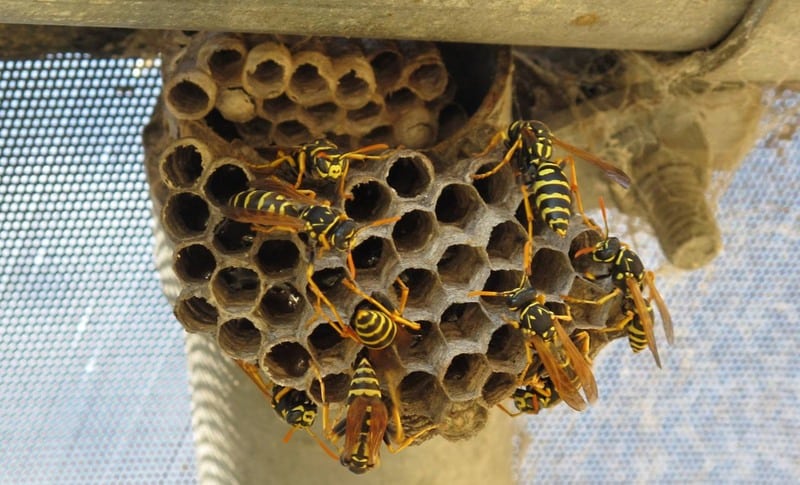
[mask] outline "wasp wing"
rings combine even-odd
[[[553,143],[603,170],[609,178],[624,188],[629,188],[631,181],[630,177],[622,170],[608,162],[601,159],[595,155],[563,141],[551,135],[551,139]]]
[[[577,375],[589,403],[593,403],[597,400],[598,392],[596,382],[592,372],[584,357],[576,347],[567,333],[557,320],[554,320],[554,326],[564,349],[569,359],[572,364],[572,368]]]
[[[375,466],[379,465],[380,455],[380,448],[385,436],[388,424],[388,411],[385,404],[380,400],[376,398],[370,398],[371,404],[371,413],[368,433],[367,436],[367,448],[366,452],[368,456],[368,464]]]
[[[642,294],[638,284],[634,278],[626,278],[626,284],[628,288],[628,293],[634,301],[636,315],[638,316],[644,331],[648,346],[653,356],[658,367],[662,367],[656,344],[653,328],[653,324],[650,312]]]
[[[586,403],[565,372],[562,366],[557,360],[557,349],[552,348],[552,343],[546,343],[542,338],[537,335],[533,335],[530,339],[552,382],[559,395],[569,406],[578,411],[583,411],[586,407]]]
[[[263,211],[257,211],[228,205],[222,207],[223,214],[227,217],[238,222],[249,223],[266,228],[284,228],[290,231],[295,232],[301,231],[305,226],[305,222],[301,219],[289,216],[276,214]]]
[[[645,280],[649,289],[650,296],[655,302],[661,316],[665,334],[668,342],[670,345],[674,344],[674,333],[672,321],[670,314],[665,302],[655,285],[654,279],[654,275],[652,271],[647,271],[645,274]]]
[[[300,191],[291,184],[284,181],[276,177],[268,177],[261,179],[254,180],[250,182],[251,188],[277,192],[284,195],[293,201],[301,204],[310,205],[325,205],[310,195],[310,192],[304,191]]]

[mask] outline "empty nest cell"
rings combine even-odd
[[[226,205],[232,196],[247,189],[248,187],[248,177],[244,170],[236,163],[223,163],[218,164],[212,171],[205,182],[204,188],[204,192],[207,198],[219,206]]]
[[[181,279],[187,282],[200,282],[208,280],[211,276],[216,266],[216,260],[211,250],[202,244],[192,244],[176,250],[175,254],[173,267],[177,276]]]
[[[428,243],[436,237],[437,231],[435,216],[430,212],[419,210],[413,210],[404,214],[399,221],[395,223],[392,233],[392,238],[396,247],[401,253],[421,250],[428,245]]]
[[[246,251],[251,248],[255,238],[255,233],[250,224],[238,222],[228,219],[224,219],[213,229],[213,237],[214,247],[222,253],[236,253]]]
[[[515,260],[522,255],[527,237],[525,231],[519,224],[514,221],[506,221],[497,225],[492,229],[486,249],[489,256],[495,258],[500,258],[508,260]]]
[[[453,224],[461,227],[465,227],[469,221],[479,216],[480,203],[478,194],[473,186],[462,184],[452,184],[445,187],[441,192],[436,202],[435,209],[436,218],[440,223]]]
[[[352,254],[355,267],[359,271],[359,275],[366,275],[370,274],[370,270],[376,270],[373,272],[379,272],[384,268],[390,268],[397,263],[398,257],[392,245],[391,241],[377,236],[371,236],[360,243],[353,249]]]
[[[172,234],[174,239],[179,240],[185,240],[202,234],[206,229],[210,214],[208,206],[205,200],[196,194],[188,192],[184,192],[173,195],[169,198],[164,206],[162,219],[165,227]]]
[[[325,388],[325,395],[323,399],[320,385],[318,379],[313,379],[308,388],[308,394],[318,404],[341,402],[345,400],[350,386],[351,376],[345,373],[337,373],[335,374],[329,374],[323,377]]]
[[[217,341],[221,349],[233,357],[238,359],[249,360],[256,356],[261,346],[261,334],[252,321],[248,318],[241,317],[228,320],[221,323],[218,330]]]
[[[384,215],[388,210],[391,202],[391,195],[383,183],[374,180],[358,183],[349,189],[353,197],[345,202],[345,211],[349,217],[357,221],[373,221],[378,219]]]
[[[441,317],[440,330],[447,341],[452,342],[458,340],[465,340],[476,343],[491,325],[491,321],[479,304],[475,302],[467,302],[465,303],[453,303],[444,311]]]
[[[564,253],[550,248],[542,247],[535,251],[531,264],[532,272],[530,279],[530,284],[541,293],[550,294],[563,294],[568,290],[571,284],[573,275],[572,267],[568,258]]]
[[[270,238],[263,241],[259,247],[255,257],[255,261],[259,268],[270,277],[275,278],[279,276],[296,272],[299,268],[301,250],[298,246],[299,241],[297,241],[293,238],[288,239],[277,236],[270,236]]]
[[[192,187],[201,176],[204,164],[209,162],[211,155],[206,146],[198,140],[190,138],[175,141],[164,150],[159,163],[163,181],[171,188],[184,189]]]
[[[432,181],[432,168],[428,160],[418,157],[403,156],[397,158],[390,168],[386,181],[390,187],[394,189],[398,196],[405,198],[413,198],[427,191]]]
[[[488,407],[494,406],[505,399],[514,392],[517,384],[517,377],[513,374],[502,372],[494,372],[489,377],[483,387],[481,392],[481,396]]]
[[[410,268],[405,270],[398,276],[409,289],[408,298],[408,303],[415,306],[429,308],[435,305],[431,302],[437,301],[442,291],[441,285],[438,278],[434,272],[423,268]]]
[[[299,342],[293,341],[284,341],[273,345],[269,347],[261,362],[263,368],[267,369],[271,378],[279,384],[295,387],[290,383],[303,377],[310,368],[310,354]]]
[[[444,284],[464,285],[468,285],[477,274],[475,268],[487,264],[485,252],[482,248],[474,247],[464,244],[460,244],[447,247],[437,264],[437,270],[441,279]]]
[[[292,328],[298,325],[300,318],[304,312],[306,300],[294,285],[288,282],[279,282],[271,285],[260,300],[259,307],[265,318],[270,325],[274,327],[281,327]]]
[[[216,330],[219,313],[216,307],[206,298],[200,296],[188,294],[184,291],[179,297],[175,306],[174,312],[176,317],[183,325],[187,332],[193,333],[197,332],[202,333],[210,333]]]
[[[175,118],[183,120],[201,119],[213,109],[217,94],[217,84],[206,74],[199,71],[188,71],[180,74],[168,80],[164,87],[166,106]]]
[[[460,354],[454,357],[447,368],[442,380],[444,389],[448,396],[453,401],[464,401],[477,398],[480,393],[483,384],[490,372],[485,355],[476,353],[474,354]]]
[[[419,367],[430,366],[433,356],[445,350],[446,343],[441,334],[433,323],[429,321],[419,320],[415,321],[421,326],[420,330],[412,333],[411,338],[411,342],[407,345],[398,347],[398,353],[403,363],[407,366],[412,367]]]
[[[506,201],[512,192],[520,192],[520,188],[516,183],[510,167],[506,165],[493,175],[485,178],[475,179],[472,183],[481,198],[485,203],[501,205]],[[476,174],[488,172],[496,166],[496,162],[481,165]]]
[[[218,270],[214,275],[211,282],[211,290],[219,304],[223,307],[227,309],[246,307],[251,307],[254,305],[260,289],[260,279],[257,273],[249,268],[241,267],[226,267]]]
[[[486,355],[493,369],[497,370],[500,369],[508,371],[514,370],[518,372],[522,371],[525,364],[526,357],[525,348],[526,344],[521,332],[511,324],[504,324],[495,330],[492,334],[486,351]]]
[[[404,404],[405,412],[411,414],[423,415],[435,418],[446,403],[448,399],[438,379],[434,375],[421,371],[415,371],[406,375],[401,382],[399,387],[400,401]]]
[[[285,90],[288,83],[292,64],[291,54],[285,45],[275,42],[265,42],[255,46],[248,52],[245,63],[243,81],[244,87],[256,97],[268,99],[281,95]]]

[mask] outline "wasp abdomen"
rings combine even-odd
[[[251,189],[236,194],[230,200],[229,204],[233,207],[255,212],[266,212],[272,214],[297,218],[300,214],[300,207],[293,201],[281,193],[256,189]]]
[[[538,166],[533,184],[533,190],[536,206],[539,210],[542,218],[552,230],[562,236],[566,234],[571,213],[571,190],[570,185],[562,169],[558,164],[547,161],[541,161]]]

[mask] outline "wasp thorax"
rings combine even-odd
[[[555,332],[554,321],[554,314],[539,303],[534,303],[526,307],[521,314],[520,323],[520,327],[523,333],[531,333],[539,336],[546,340],[553,337]]]
[[[329,234],[329,241],[334,248],[340,251],[346,251],[349,249],[356,232],[357,232],[357,226],[356,222],[350,219],[342,220],[335,225]]]

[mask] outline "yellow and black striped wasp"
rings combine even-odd
[[[386,348],[394,342],[398,332],[399,325],[414,331],[419,331],[421,328],[420,324],[409,320],[402,316],[408,299],[409,289],[399,277],[396,282],[400,289],[401,293],[397,308],[389,308],[362,290],[352,281],[345,279],[342,282],[345,286],[368,302],[373,308],[366,307],[358,308],[351,322],[351,326],[361,343],[371,350],[380,350]]]
[[[549,376],[536,373],[528,380],[527,386],[516,389],[512,396],[517,412],[512,412],[507,409],[501,404],[498,405],[502,411],[512,417],[518,416],[522,414],[537,414],[542,409],[546,409],[554,406],[559,402],[560,397],[551,378]],[[582,331],[577,333],[574,339],[580,341],[581,352],[589,365],[591,365],[591,361],[588,355],[589,351],[589,336],[587,332]]]
[[[311,428],[318,413],[318,407],[308,396],[304,391],[281,386],[276,384],[270,389],[262,377],[257,366],[235,358],[236,363],[270,402],[272,407],[290,427],[283,439],[284,443],[288,442],[295,431],[299,429],[305,430],[318,444],[326,453],[334,459],[338,458],[336,454],[315,434]],[[323,380],[315,366],[314,368],[319,377],[320,386],[324,386]]]
[[[476,156],[482,156],[488,153],[502,141],[507,149],[504,158],[489,171],[471,176],[476,180],[494,175],[505,165],[513,161],[513,169],[523,177],[521,187],[527,222],[528,239],[525,248],[526,273],[530,274],[530,263],[533,247],[533,224],[534,216],[529,197],[532,194],[539,213],[544,221],[551,229],[564,238],[566,234],[571,214],[573,192],[578,210],[587,226],[595,227],[585,215],[578,190],[574,159],[570,156],[557,161],[551,161],[554,144],[602,169],[610,178],[626,189],[630,184],[630,178],[620,169],[590,153],[580,149],[555,137],[543,122],[532,120],[516,120],[506,130],[498,132],[491,140],[485,150]],[[563,169],[564,164],[569,164],[571,168],[571,181],[568,181]]]
[[[362,474],[379,465],[381,441],[385,442],[390,452],[396,453],[404,449],[421,436],[435,428],[435,426],[429,426],[411,436],[405,436],[400,417],[399,402],[393,400],[392,413],[392,421],[390,421],[389,411],[384,401],[377,374],[366,357],[361,357],[353,375],[347,397],[347,412],[346,417],[337,422],[328,433],[329,440],[335,441],[344,436],[344,442],[339,458],[341,463],[354,473]]]
[[[589,364],[559,322],[572,320],[567,306],[567,315],[558,315],[546,308],[544,296],[537,293],[535,289],[526,284],[527,278],[524,274],[519,288],[502,292],[486,291],[472,291],[467,296],[501,296],[506,298],[506,304],[510,310],[519,312],[518,321],[508,319],[508,323],[520,329],[526,341],[527,366],[520,376],[520,384],[528,384],[528,371],[534,362],[530,347],[535,350],[560,398],[574,409],[580,411],[586,409],[586,401],[593,403],[598,396],[596,383]],[[579,392],[582,387],[586,400]]]
[[[253,166],[253,168],[273,171],[285,164],[289,166],[296,177],[295,188],[300,189],[304,176],[316,180],[338,184],[338,194],[341,200],[348,197],[344,192],[344,186],[351,161],[380,159],[380,156],[368,155],[368,153],[386,150],[390,147],[385,144],[374,144],[351,151],[345,152],[332,142],[326,139],[318,139],[312,142],[303,144],[297,147],[290,153],[278,151],[278,158],[264,165]]]
[[[610,277],[615,289],[597,300],[587,300],[564,297],[569,302],[600,305],[619,295],[623,295],[622,309],[624,314],[623,318],[612,326],[601,330],[606,332],[626,331],[631,348],[636,354],[648,346],[657,365],[661,369],[661,363],[657,348],[653,327],[653,312],[651,301],[655,301],[659,311],[668,343],[673,345],[674,339],[672,320],[665,302],[655,286],[654,273],[646,270],[639,256],[617,238],[609,236],[606,209],[601,197],[600,204],[605,226],[605,236],[596,245],[578,250],[573,257],[576,259],[591,253],[592,261],[609,265],[609,272],[603,275],[585,274],[591,281]],[[649,295],[645,299],[643,292],[645,285],[648,289]]]
[[[305,234],[322,252],[332,249],[347,253],[347,266],[351,277],[355,278],[356,271],[351,249],[357,233],[364,229],[397,221],[399,217],[380,219],[361,226],[347,216],[343,211],[333,208],[326,202],[320,202],[307,191],[299,191],[289,184],[277,178],[269,178],[252,182],[253,187],[232,196],[223,210],[224,215],[239,222],[251,223],[254,230],[267,233],[277,230],[284,230]],[[342,336],[352,336],[352,332],[341,323],[342,319],[335,307],[322,292],[313,279],[313,264],[309,263],[307,270],[307,281],[311,290],[332,312],[336,321],[334,327]]]

